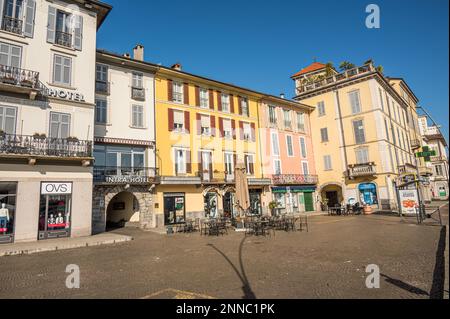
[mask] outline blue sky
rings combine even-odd
[[[276,95],[284,92],[289,97],[294,96],[294,85],[290,76],[316,59],[320,62],[334,62],[335,66],[345,60],[360,64],[370,58],[384,67],[385,76],[403,77],[419,98],[421,103],[443,127],[444,134],[448,137],[449,95],[449,33],[449,0],[443,0],[344,0],[340,1],[330,0],[307,1],[299,0],[258,1],[248,0],[229,0],[225,1],[191,0],[152,1],[142,0],[104,0],[115,7],[99,31],[98,47],[119,53],[130,52],[136,43],[142,43],[145,47],[145,57],[147,61],[170,66],[179,61],[185,71]],[[365,25],[365,7],[371,3],[377,3],[381,12],[381,29],[367,29]]]

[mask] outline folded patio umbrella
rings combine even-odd
[[[249,208],[250,204],[248,185],[245,166],[241,163],[236,165],[235,170],[236,193],[236,198],[237,202],[236,203],[238,207],[241,218],[244,212]]]

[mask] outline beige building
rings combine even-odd
[[[411,148],[407,115],[408,106],[386,77],[373,66],[372,61],[367,61],[364,65],[339,72],[329,65],[314,63],[292,76],[296,84],[296,100],[315,107],[311,115],[311,124],[317,174],[319,175],[319,199],[323,207],[356,202],[370,205],[377,209],[397,209],[397,203],[395,187],[403,167],[416,168],[414,155]]]
[[[0,243],[31,241],[48,238],[85,236],[91,234],[92,177],[95,95],[94,82],[89,80],[94,78],[96,46],[96,33],[110,9],[108,5],[95,1],[0,0],[0,210]]]

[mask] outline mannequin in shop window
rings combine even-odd
[[[2,203],[0,210],[0,231],[1,233],[5,233],[7,231],[8,225],[10,219],[9,212],[8,208],[6,208],[6,203]]]

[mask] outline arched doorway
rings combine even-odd
[[[322,209],[324,210],[328,208],[329,207],[333,207],[337,205],[337,204],[341,204],[344,200],[342,186],[337,183],[330,183],[322,186],[320,194],[321,194]]]
[[[223,212],[224,217],[231,218],[233,218],[237,216],[237,210],[235,206],[236,201],[235,198],[235,191],[234,187],[227,187],[223,190],[222,194],[223,194],[222,198]]]
[[[139,202],[135,195],[127,191],[123,191],[115,195],[111,200],[108,205],[106,213],[106,231],[124,227],[128,223],[139,223],[140,219],[140,211]]]

